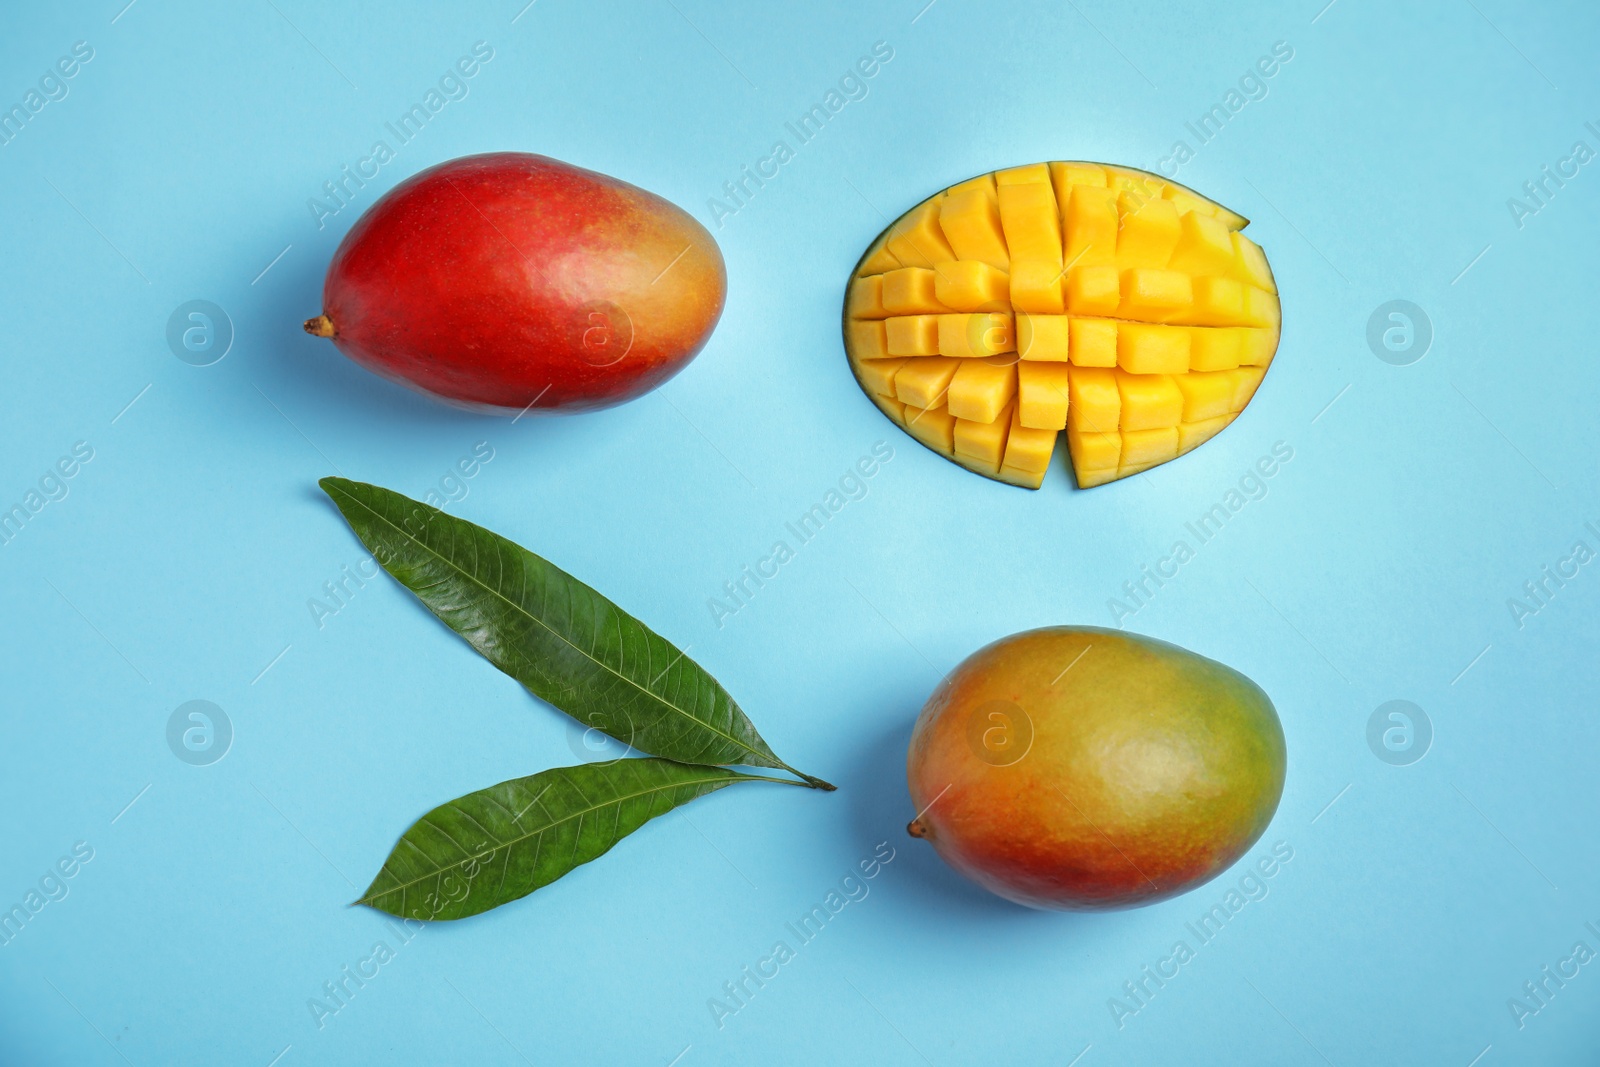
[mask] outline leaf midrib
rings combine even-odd
[[[542,627],[585,658],[662,705],[762,760],[776,757],[768,757],[737,738],[694,716],[689,711],[674,704],[612,668],[589,652],[575,644],[571,640],[516,602],[482,581],[449,558],[413,536],[363,501],[342,490],[344,495],[412,544],[427,552],[482,589],[500,599],[515,611]],[[645,624],[634,620],[643,630]],[[613,609],[621,612],[620,608],[612,605]],[[679,659],[687,659],[680,653]]]
[[[489,856],[543,834],[564,823],[602,809],[619,805],[629,800],[676,788],[719,782],[728,783],[744,780],[758,781],[763,779],[759,776],[744,775],[731,771],[721,775],[654,786],[638,792],[614,798],[568,814],[554,820],[535,830],[501,842],[486,852],[468,854],[467,859],[475,859]],[[402,891],[443,875],[448,868],[441,867],[430,874],[401,883],[372,896],[365,896],[355,902],[366,905],[379,897]]]

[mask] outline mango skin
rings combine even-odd
[[[907,761],[911,797],[919,816],[908,829],[929,840],[949,866],[1005,899],[1032,907],[1062,910],[1118,909],[1150,904],[1193,889],[1229,868],[1261,837],[1276,810],[1285,780],[1286,748],[1280,721],[1266,693],[1238,671],[1174,645],[1123,631],[1049,626],[996,640],[963,661],[932,694],[914,726]]]
[[[391,189],[360,217],[335,251],[325,282],[322,315],[306,323],[306,331],[329,338],[344,355],[384,377],[461,408],[499,414],[586,411],[622,403],[655,388],[682,369],[705,345],[724,308],[726,267],[713,237],[697,220],[667,200],[616,178],[529,153],[501,152],[458,158],[420,172]]]

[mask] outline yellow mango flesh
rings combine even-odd
[[[1189,189],[1143,171],[1086,162],[1049,162],[1007,169],[956,184],[911,209],[869,246],[850,280],[845,299],[845,348],[858,382],[881,411],[923,444],[969,470],[1008,484],[1039,488],[1062,431],[1077,483],[1084,488],[1134,475],[1192,450],[1225,428],[1253,397],[1277,349],[1282,318],[1277,289],[1264,251],[1241,232],[1249,221]]]

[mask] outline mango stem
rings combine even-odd
[[[333,321],[325,314],[321,314],[316,317],[306,320],[303,325],[305,332],[314,336],[325,338],[332,338],[336,333]]]

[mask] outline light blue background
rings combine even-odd
[[[1599,120],[1596,12],[1577,2],[1198,4],[732,4],[705,0],[425,4],[102,0],[10,8],[0,36],[0,103],[9,106],[80,39],[95,57],[0,153],[5,388],[0,393],[0,505],[10,507],[80,439],[95,457],[0,553],[4,752],[0,905],[10,906],[80,840],[95,856],[0,954],[0,1060],[8,1064],[1061,1064],[1579,1064],[1600,1046],[1600,963],[1587,966],[1519,1030],[1506,1002],[1600,924],[1595,563],[1519,627],[1506,602],[1597,526],[1595,309],[1600,173],[1589,165],[1519,230],[1505,202]],[[989,483],[936,458],[889,425],[858,392],[841,355],[837,316],[845,273],[885,220],[940,187],[998,166],[1062,157],[1151,166],[1279,40],[1295,55],[1179,176],[1251,217],[1282,287],[1286,323],[1277,362],[1238,423],[1194,454],[1130,481],[1079,493],[1059,460],[1038,494]],[[1259,854],[1283,840],[1295,858],[1120,1031],[1107,1004],[1238,876],[1143,911],[1081,917],[1025,912],[969,887],[905,832],[904,746],[913,716],[941,674],[988,640],[1042,623],[1110,624],[1109,601],[1280,440],[1294,457],[1126,626],[1215,656],[1256,678],[1277,702],[1289,741],[1289,785]],[[384,577],[317,626],[306,602],[363,553],[314,481],[335,470],[421,497],[480,440],[496,452],[451,510],[514,538],[608,593],[715,672],[789,762],[840,783],[834,795],[762,785],[725,791],[666,816],[554,886],[484,917],[426,928],[319,1030],[306,1003],[392,932],[378,913],[346,907],[411,819],[445,798],[575,759],[567,721],[486,665]],[[647,186],[696,214],[880,40],[895,58],[716,235],[729,264],[728,310],[704,354],[660,392],[581,418],[504,420],[461,414],[384,383],[301,331],[338,238],[383,189],[435,161],[492,149],[538,151]],[[718,629],[706,603],[880,439],[895,457],[747,606]],[[307,203],[480,39],[495,58],[322,230]],[[720,1030],[706,1004],[884,840],[896,859]],[[225,307],[237,338],[215,366],[181,363],[163,336],[172,309],[197,297]],[[191,698],[217,702],[237,733],[223,761],[194,768],[167,749],[167,716]],[[1392,367],[1367,348],[1368,315],[1394,297],[1422,305],[1436,334],[1421,362]],[[1367,748],[1367,717],[1389,699],[1416,701],[1436,730],[1421,762],[1390,767]]]

